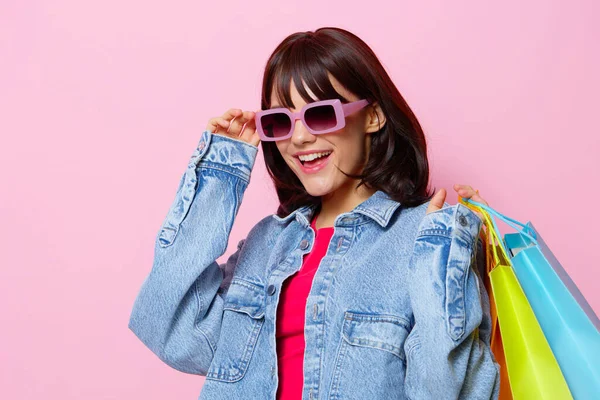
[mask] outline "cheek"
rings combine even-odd
[[[344,140],[337,143],[336,146],[338,150],[338,155],[340,156],[340,160],[347,164],[353,164],[360,163],[367,156],[369,149],[369,142],[365,139],[364,135],[359,132],[353,131],[345,132]]]
[[[283,157],[285,153],[287,146],[283,143],[280,141],[276,142],[275,143],[275,144],[278,150],[282,156]]]
[[[288,166],[292,167],[293,165],[293,161],[295,160],[290,159],[289,155],[287,155],[287,149],[288,145],[287,140],[283,140],[285,141],[279,141],[275,142],[275,144],[280,154],[285,161]]]

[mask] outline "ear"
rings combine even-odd
[[[378,102],[374,102],[368,106],[368,111],[365,123],[365,133],[371,133],[379,131],[386,123],[386,118]]]

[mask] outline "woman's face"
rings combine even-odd
[[[369,126],[367,122],[369,106],[345,117],[345,127],[337,131],[325,134],[314,135],[309,132],[300,119],[296,121],[295,127],[291,138],[275,142],[283,158],[299,179],[308,193],[313,196],[326,196],[331,197],[337,192],[347,193],[348,190],[353,190],[356,185],[357,181],[347,177],[335,168],[334,165],[346,173],[359,174],[366,163],[370,149],[370,136],[367,132]],[[321,165],[310,171],[302,167],[297,153],[307,151],[312,152],[332,152],[328,156],[316,161],[324,160]],[[331,82],[336,91],[350,101],[361,100],[340,85],[334,77],[330,75]],[[306,104],[292,83],[290,87],[291,95],[295,109],[289,110],[294,112],[298,111]],[[271,108],[281,107],[274,90],[271,94]],[[306,89],[313,99],[317,98],[306,86]]]

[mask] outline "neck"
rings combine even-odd
[[[343,213],[352,211],[357,206],[369,198],[377,190],[373,189],[369,189],[362,185],[357,189],[354,182],[350,186],[340,188],[334,192],[321,197],[321,207],[315,223],[317,229],[324,227],[332,227],[337,216]]]

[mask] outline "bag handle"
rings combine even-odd
[[[536,235],[532,228],[522,223],[499,212],[491,207],[479,202],[470,199],[460,198],[460,202],[466,205],[465,203],[469,203],[475,206],[480,209],[484,210],[493,215],[497,217],[508,225],[515,229],[519,233],[531,240],[534,245],[538,245]]]
[[[499,264],[510,265],[510,257],[508,257],[508,252],[502,239],[494,218],[487,210],[481,207],[483,204],[476,202],[466,202],[465,199],[460,198],[460,201],[467,207],[480,213],[483,217],[483,222],[487,232],[487,239],[492,243],[487,243],[486,256],[492,255],[492,258],[488,258],[494,261],[493,266],[488,266],[488,273]],[[500,248],[501,254],[498,253],[498,247]]]

